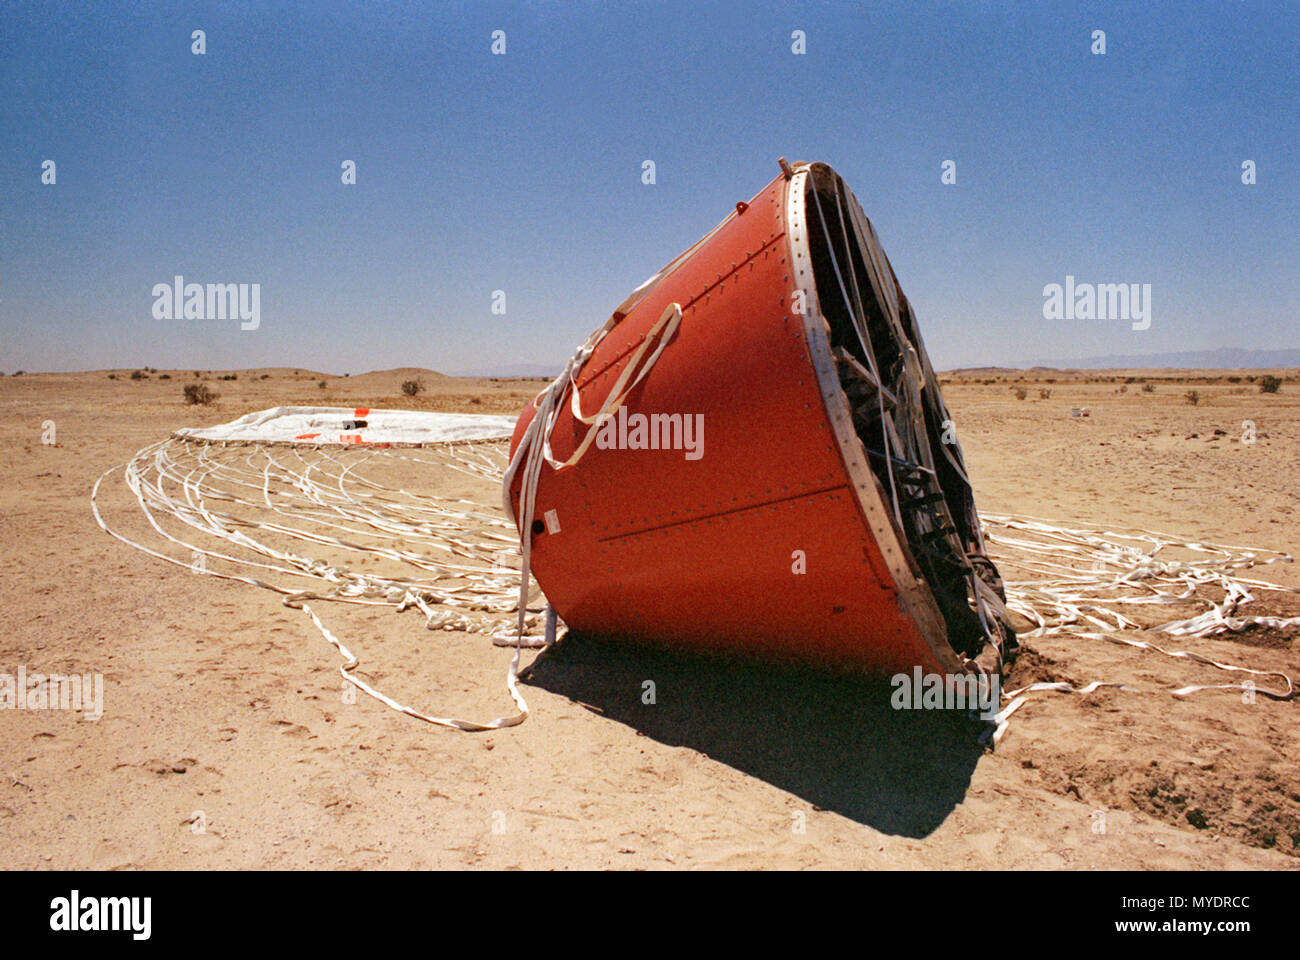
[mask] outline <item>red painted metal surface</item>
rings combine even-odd
[[[634,349],[671,302],[681,303],[681,328],[625,405],[629,413],[703,415],[702,457],[690,461],[682,450],[601,449],[594,444],[577,464],[561,471],[543,465],[536,502],[537,531],[550,510],[559,529],[535,533],[531,570],[560,616],[573,629],[657,644],[734,652],[890,673],[918,666],[940,673],[962,669],[941,636],[930,634],[907,612],[840,451],[815,373],[804,319],[792,310],[796,280],[786,222],[788,178],[775,179],[680,266],[661,280],[600,343],[578,379],[585,412],[597,409]],[[567,400],[551,437],[555,456],[564,461],[591,428],[571,416]],[[535,410],[530,403],[516,427],[512,453]]]

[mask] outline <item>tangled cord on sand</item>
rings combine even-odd
[[[1101,630],[1138,629],[1142,626],[1113,607],[1147,607],[1204,603],[1208,609],[1195,617],[1173,620],[1145,628],[1176,636],[1205,637],[1259,626],[1286,627],[1300,625],[1300,617],[1234,616],[1240,607],[1255,600],[1249,588],[1297,593],[1290,587],[1235,575],[1235,571],[1293,560],[1290,555],[1276,551],[1183,540],[1170,535],[1140,529],[1126,533],[1061,527],[1036,518],[985,514],[981,516],[986,541],[1002,548],[994,554],[1000,564],[1039,575],[1039,579],[1008,581],[1008,606],[1039,625],[1031,637],[1058,633],[1084,621]],[[1204,597],[1202,587],[1222,588],[1224,596],[1218,601]],[[1193,555],[1180,558],[1169,554],[1179,551]]]
[[[393,701],[354,674],[359,661],[310,608],[312,600],[420,610],[429,629],[485,633],[498,645],[544,647],[544,598],[531,580],[524,636],[515,634],[520,566],[518,535],[499,507],[426,493],[428,472],[446,471],[499,486],[507,461],[504,441],[454,442],[411,448],[207,443],[173,437],[139,450],[130,461],[101,475],[92,492],[92,509],[101,529],[139,550],[194,572],[258,586],[282,594],[286,605],[303,610],[344,659],[340,674],[363,692],[412,717],[465,730],[494,729],[523,722],[528,707],[512,681],[508,685],[519,712],[484,723],[430,715]],[[1272,699],[1292,699],[1296,689],[1288,675],[1226,664],[1190,651],[1174,651],[1123,635],[1142,628],[1176,637],[1202,638],[1261,625],[1284,628],[1300,625],[1300,617],[1241,616],[1256,591],[1296,591],[1240,573],[1255,567],[1292,560],[1280,552],[1189,541],[1149,531],[1116,532],[1064,527],[1034,518],[985,514],[982,519],[989,551],[1006,578],[1007,606],[1038,626],[1028,637],[1066,633],[1116,642],[1229,671],[1279,679],[1286,691],[1257,690]],[[108,526],[99,509],[100,484],[119,469],[151,529],[184,560],[135,540]],[[1009,717],[1035,692],[1078,692],[1124,684],[1096,681],[1078,689],[1064,683],[1039,683],[1005,693],[993,740],[1001,739]],[[368,466],[425,471],[422,492],[385,484],[362,472]],[[1171,607],[1204,606],[1195,616],[1143,624]],[[1172,693],[1181,697],[1205,689],[1258,689],[1248,683],[1182,687]],[[323,553],[384,568],[366,572]]]
[[[506,459],[503,441],[455,442],[412,448],[206,443],[172,437],[138,451],[129,462],[100,476],[92,492],[92,510],[102,530],[157,558],[201,574],[251,584],[283,595],[285,604],[304,611],[345,660],[340,672],[349,683],[391,707],[428,722],[468,730],[494,729],[520,723],[528,707],[511,684],[519,713],[484,723],[429,715],[391,700],[354,674],[359,661],[310,608],[311,600],[421,610],[429,630],[485,632],[499,645],[541,647],[546,641],[537,634],[544,608],[540,593],[532,583],[523,636],[515,634],[515,618],[502,616],[518,612],[520,562],[517,535],[497,507],[384,485],[362,474],[364,466],[385,460],[499,483]],[[99,510],[99,491],[105,478],[119,469],[151,528],[187,560],[159,551],[108,527]],[[363,562],[386,561],[386,571],[362,571],[340,559],[323,560],[321,554]]]
[[[1249,691],[1274,700],[1293,700],[1297,691],[1290,675],[1225,663],[1189,650],[1173,650],[1122,635],[1142,628],[1174,637],[1203,638],[1260,627],[1286,628],[1300,626],[1300,617],[1238,615],[1241,608],[1255,600],[1252,590],[1297,593],[1293,588],[1240,575],[1240,571],[1294,559],[1279,551],[1184,540],[1167,534],[1144,530],[1121,532],[1062,527],[1037,518],[983,514],[984,539],[1006,580],[1007,607],[1038,625],[1026,638],[1067,633],[1083,638],[1105,640],[1226,671],[1280,680],[1286,689],[1276,693],[1253,682],[1184,686],[1170,692],[1180,698],[1208,689]],[[1006,704],[993,719],[992,742],[1004,736],[1009,718],[1033,693],[1056,692],[1085,694],[1104,686],[1129,689],[1124,683],[1095,681],[1078,688],[1064,682],[1032,684],[1003,694]],[[1198,615],[1164,620],[1158,607],[1204,606]],[[1023,572],[1034,579],[1014,579],[1010,574]],[[1141,615],[1158,622],[1144,624],[1135,619]]]

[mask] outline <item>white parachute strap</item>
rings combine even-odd
[[[989,720],[990,726],[982,740],[996,746],[1004,736],[1008,728],[1010,717],[1028,701],[1028,695],[1037,692],[1051,692],[1074,693],[1085,695],[1103,687],[1118,687],[1122,689],[1130,689],[1119,683],[1094,681],[1083,687],[1077,688],[1066,682],[1043,682],[1035,683],[1003,695],[1003,699],[1010,702]]]
[[[621,407],[631,392],[645,377],[653,367],[679,327],[682,317],[681,305],[675,302],[668,305],[659,319],[647,332],[638,348],[629,356],[628,361],[597,412],[589,416],[582,413],[576,370],[570,369],[569,380],[571,395],[570,409],[575,419],[592,427],[570,457],[561,463],[554,458],[550,442],[550,428],[546,432],[544,438],[544,450],[547,463],[558,471],[573,465],[580,460],[596,437],[600,426]],[[642,364],[642,359],[653,343],[654,349]]]
[[[682,315],[681,304],[670,303],[633,353],[596,414],[589,417],[582,413],[577,379],[583,367],[605,335],[616,326],[620,318],[612,317],[579,348],[560,376],[548,386],[534,403],[537,409],[518,445],[503,477],[503,505],[511,520],[516,521],[511,494],[514,476],[522,468],[520,491],[521,516],[517,520],[520,535],[521,568],[520,581],[520,603],[525,604],[531,572],[531,552],[537,488],[544,461],[557,471],[578,463],[594,439],[600,423],[623,403],[628,395],[650,371],[679,326]],[[555,460],[549,441],[558,415],[558,406],[565,391],[572,389],[571,411],[578,420],[589,425],[587,434],[571,456],[563,462]],[[508,683],[513,684],[524,634],[524,608],[521,604],[517,631],[516,654],[510,668]],[[554,641],[555,609],[547,603],[547,646]],[[640,361],[652,344],[656,344],[645,362]]]
[[[1157,652],[1172,658],[1185,658],[1229,672],[1239,672],[1264,677],[1281,679],[1285,686],[1285,693],[1280,693],[1255,685],[1253,681],[1236,684],[1188,685],[1171,691],[1171,695],[1181,699],[1203,690],[1234,690],[1257,694],[1272,700],[1284,702],[1294,699],[1298,693],[1290,676],[1280,671],[1261,670],[1223,663],[1190,651],[1172,651],[1144,641],[1134,640],[1108,633],[1079,633],[1080,637],[1102,640]],[[1039,682],[1002,694],[1008,704],[989,721],[993,724],[992,742],[995,746],[1005,734],[1010,716],[1028,701],[1030,694],[1041,692],[1054,692],[1088,694],[1101,687],[1114,687],[1127,691],[1142,692],[1121,682],[1094,681],[1078,689],[1067,682]]]
[[[373,698],[399,712],[431,724],[452,728],[467,732],[480,732],[518,725],[528,717],[528,707],[515,682],[519,657],[519,645],[515,650],[507,680],[507,686],[518,709],[517,714],[500,717],[485,723],[450,717],[442,717],[424,713],[390,698],[353,674],[360,661],[323,623],[306,602],[289,598],[284,603],[308,614],[324,638],[336,648],[346,662],[338,668],[342,678]]]
[[[622,405],[635,387],[647,376],[678,329],[682,318],[682,306],[675,302],[669,304],[635,350],[596,413],[589,415],[582,412],[578,382],[579,374],[604,336],[617,325],[621,318],[614,316],[580,346],[563,371],[533,402],[536,412],[515,450],[503,477],[503,506],[509,519],[517,523],[511,492],[515,476],[522,466],[527,477],[529,464],[536,455],[557,471],[574,465],[580,460],[597,436],[600,425]],[[567,390],[571,390],[570,409],[575,419],[591,427],[573,453],[564,461],[557,460],[551,446],[551,434],[558,418],[561,399]],[[541,462],[537,461],[536,472],[540,475]]]
[[[1042,539],[1014,538],[986,531],[989,542],[1011,549],[998,560],[1050,576],[1049,580],[1006,582],[1007,607],[1039,624],[1029,637],[1063,633],[1082,620],[1103,632],[1070,632],[1081,638],[1104,640],[1199,663],[1224,671],[1281,680],[1281,692],[1263,688],[1250,681],[1226,684],[1191,684],[1169,692],[1180,699],[1205,690],[1243,691],[1286,702],[1298,696],[1293,678],[1281,671],[1255,669],[1223,662],[1192,651],[1167,649],[1150,642],[1126,638],[1120,633],[1142,626],[1110,607],[1114,605],[1156,605],[1184,603],[1194,598],[1198,586],[1213,584],[1223,589],[1226,597],[1199,616],[1146,628],[1173,636],[1202,638],[1229,631],[1239,632],[1253,625],[1285,628],[1300,625],[1300,617],[1230,616],[1237,608],[1253,599],[1246,586],[1295,593],[1292,587],[1231,575],[1237,569],[1292,560],[1286,553],[1180,539],[1171,535],[1142,529],[1126,533],[1058,526],[1038,518],[984,514],[981,519],[985,527],[1021,530]],[[1008,719],[1036,692],[1089,693],[1103,686],[1135,690],[1124,683],[1094,681],[1079,689],[1068,683],[1037,683],[1003,694],[1006,705],[993,719],[992,742],[996,744],[1006,732]],[[1171,546],[1219,557],[1202,561],[1156,560],[1156,553]],[[1092,570],[1082,570],[1062,560],[1092,561]],[[1120,590],[1145,591],[1141,596],[1119,595]],[[1178,588],[1176,595],[1160,588],[1160,584]],[[1150,543],[1147,552],[1131,544]]]
[[[91,506],[96,522],[109,535],[156,558],[196,573],[261,587],[285,596],[284,604],[307,613],[320,633],[346,660],[339,670],[344,680],[393,709],[429,723],[467,731],[493,730],[521,723],[528,709],[512,679],[507,685],[520,712],[484,723],[422,713],[387,696],[353,674],[360,661],[323,623],[305,601],[315,599],[356,604],[420,608],[430,629],[470,629],[467,618],[433,611],[430,602],[465,606],[455,593],[479,594],[489,601],[470,599],[471,608],[489,609],[502,603],[480,565],[434,564],[412,551],[370,546],[277,522],[258,522],[214,512],[205,505],[206,498],[271,509],[272,513],[351,531],[350,525],[323,519],[331,515],[370,528],[369,535],[433,546],[479,560],[484,547],[429,531],[434,519],[461,521],[468,518],[506,527],[502,519],[441,506],[454,501],[424,496],[411,503],[393,495],[414,496],[363,480],[355,473],[356,463],[344,466],[326,452],[324,459],[340,467],[340,473],[320,484],[310,477],[321,465],[305,463],[298,448],[289,448],[307,470],[299,475],[279,465],[269,448],[254,446],[246,471],[213,460],[212,454],[226,445],[167,440],[143,449],[122,468],[114,467],[99,476],[92,489]],[[301,540],[384,556],[469,582],[469,587],[439,586],[407,579],[357,575],[273,548],[241,531],[263,529]],[[120,468],[150,526],[165,539],[188,550],[196,560],[188,564],[129,538],[109,527],[99,511],[98,498],[103,479]],[[154,511],[161,511],[203,532],[269,558],[271,563],[245,559],[194,545],[169,534],[158,524]],[[265,569],[293,576],[323,579],[334,585],[325,592],[295,589],[261,579],[207,568],[200,557]],[[291,510],[270,500],[270,478],[294,486],[317,510]],[[374,508],[348,493],[343,485],[349,477],[383,493],[362,495],[380,503]],[[170,455],[174,446],[196,457],[198,465],[187,470]],[[166,480],[180,485],[184,495],[180,501],[165,490]],[[480,450],[475,468],[495,472]],[[266,466],[258,471],[251,461],[257,452],[267,458]],[[229,489],[240,487],[258,491],[256,500]],[[514,539],[483,534],[503,546],[513,546]],[[423,517],[417,522],[400,522],[397,518],[413,512]],[[555,623],[547,619],[548,640],[553,642]],[[228,489],[212,486],[213,476],[227,483]],[[468,462],[452,448],[447,448],[455,461]],[[396,511],[385,516],[381,506],[390,505]],[[151,465],[158,475],[154,481],[146,474]],[[517,665],[522,638],[515,638]],[[413,457],[400,457],[422,463],[435,462]]]
[[[1258,549],[1180,540],[1172,535],[1142,530],[1126,533],[1059,527],[1034,518],[982,515],[988,542],[1007,548],[1000,556],[1005,563],[1044,575],[1043,579],[1008,582],[1008,606],[1040,625],[1030,636],[1058,633],[1083,619],[1102,629],[1122,629],[1137,625],[1112,607],[1120,606],[1178,605],[1194,598],[1199,587],[1213,585],[1225,591],[1224,600],[1195,618],[1174,621],[1150,628],[1170,635],[1204,637],[1228,631],[1239,632],[1251,626],[1286,627],[1300,625],[1300,617],[1234,617],[1237,608],[1253,600],[1248,587],[1296,593],[1293,588],[1235,575],[1236,570],[1292,560],[1288,554]],[[1168,546],[1215,556],[1205,560],[1160,559],[1157,555]],[[1015,538],[993,530],[1023,530],[1041,539]],[[1069,560],[1093,564],[1084,570]],[[1138,543],[1150,543],[1150,550],[1139,549]],[[1091,614],[1111,617],[1113,624]]]

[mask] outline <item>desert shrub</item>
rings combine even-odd
[[[1280,390],[1282,383],[1281,379],[1275,376],[1269,375],[1264,375],[1259,382],[1259,393],[1276,393]]]
[[[148,376],[141,370],[137,369],[132,372],[129,379],[136,380],[148,379]]]
[[[401,390],[404,395],[413,397],[423,390],[424,386],[420,379],[403,381],[401,385]]]
[[[322,380],[318,382],[318,386],[321,390],[326,388],[326,381]]]
[[[231,374],[223,375],[219,376],[217,379],[225,381],[233,381],[237,380],[237,375],[232,373]]]
[[[159,375],[159,380],[170,380],[171,376],[165,373]]]
[[[117,376],[115,373],[111,373],[108,375],[108,379],[112,380],[116,380]]]
[[[211,390],[206,384],[197,383],[186,385],[183,389],[183,395],[186,403],[190,405],[199,405],[208,406],[212,404],[219,398],[220,394]]]
[[[1127,392],[1127,384],[1123,384],[1118,388],[1117,392],[1122,394]]]
[[[1193,390],[1187,392],[1185,395],[1185,402],[1194,406],[1199,404],[1200,396],[1198,391]]]
[[[1018,400],[1022,400],[1026,399],[1027,395],[1027,390],[1022,387],[1017,387],[1014,391],[1015,395]]]
[[[1151,393],[1155,392],[1155,387],[1153,383],[1148,382],[1143,384],[1142,391],[1144,393]]]
[[[1050,399],[1052,391],[1049,389],[1043,388],[1039,390],[1039,398],[1045,400]]]

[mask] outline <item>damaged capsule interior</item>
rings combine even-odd
[[[985,554],[971,488],[955,433],[918,330],[916,319],[870,224],[853,194],[829,165],[811,165],[806,198],[807,232],[820,311],[828,322],[840,386],[852,411],[854,428],[877,480],[900,543],[906,545],[911,573],[927,585],[946,624],[948,642],[957,653],[995,671],[1015,651],[1014,633],[1005,621],[1005,596],[999,574]]]

